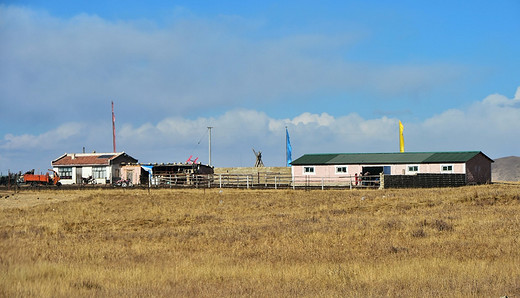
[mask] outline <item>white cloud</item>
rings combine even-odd
[[[272,165],[282,165],[284,157],[283,152],[285,137],[285,126],[289,128],[295,156],[310,152],[351,151],[385,151],[392,150],[393,145],[391,136],[392,127],[398,123],[396,119],[383,118],[366,120],[355,114],[337,118],[325,113],[319,114],[304,113],[291,119],[275,119],[262,112],[251,110],[238,109],[229,111],[215,118],[199,118],[194,120],[177,117],[163,119],[156,124],[146,123],[138,127],[127,125],[121,130],[119,140],[121,144],[125,144],[127,152],[145,152],[153,150],[157,162],[168,162],[182,160],[190,155],[198,156],[201,161],[207,161],[207,151],[208,145],[207,127],[212,126],[212,140],[213,160],[217,166],[244,166],[249,164],[244,162],[240,163],[236,156],[243,156],[244,161],[251,158],[254,164],[254,155],[250,153],[252,148],[262,151],[265,163]],[[151,156],[143,158],[148,161],[154,161]]]
[[[0,144],[0,148],[4,150],[13,150],[34,151],[40,149],[53,149],[62,144],[61,143],[77,136],[82,135],[81,130],[85,129],[85,125],[80,123],[66,123],[61,125],[57,128],[39,135],[24,134],[20,135],[6,134],[3,141]]]
[[[497,157],[508,155],[519,155],[518,150],[520,143],[520,131],[517,127],[520,120],[520,99],[516,98],[510,99],[503,95],[493,93],[482,100],[474,103],[466,109],[451,109],[430,118],[421,123],[411,126],[410,139],[411,147],[415,149],[419,148],[423,150],[429,146],[435,150],[481,150]]]
[[[497,94],[490,95],[485,98],[482,103],[488,107],[491,108],[498,108],[508,106],[516,106],[520,105],[520,88],[518,88],[514,98],[510,99],[503,95]]]
[[[175,116],[137,126],[124,122],[117,131],[118,150],[124,150],[143,162],[181,162],[191,155],[198,156],[202,162],[207,162],[208,146],[207,126],[212,126],[213,163],[217,166],[251,166],[254,162],[254,156],[251,152],[251,147],[262,152],[266,165],[283,165],[284,159],[285,125],[289,130],[295,158],[307,153],[332,152],[394,152],[398,150],[398,119],[383,117],[371,119],[365,119],[354,113],[336,118],[326,113],[317,114],[304,113],[293,118],[281,119],[273,118],[263,112],[243,109],[234,109],[215,117],[191,119]],[[500,94],[494,94],[474,103],[466,109],[451,109],[418,123],[404,123],[405,147],[407,151],[481,150],[492,157],[515,155],[520,144],[520,133],[516,126],[520,118],[520,106],[517,98],[510,99]],[[39,158],[37,152],[42,150],[51,156],[50,160],[67,151],[72,152],[87,144],[99,152],[104,148],[112,148],[109,124],[94,125],[74,122],[63,124],[56,128],[38,135],[24,134],[18,135],[6,134],[0,145],[2,169],[12,168],[22,159]],[[14,155],[22,157],[5,158]],[[25,152],[27,156],[19,155]]]
[[[296,117],[290,121],[292,124],[296,125],[300,124],[307,125],[310,123],[315,123],[320,126],[328,126],[333,122],[334,118],[326,113],[322,113],[321,115],[313,114],[306,112],[308,113],[304,113],[301,115]]]
[[[384,66],[368,65],[346,60],[343,53],[357,42],[356,32],[338,35],[316,34],[303,34],[276,38],[252,39],[240,27],[249,28],[246,19],[234,19],[230,24],[216,20],[182,16],[163,27],[144,21],[110,22],[94,15],[79,15],[69,19],[59,19],[43,12],[12,6],[0,6],[0,36],[2,43],[0,50],[0,97],[18,104],[5,106],[0,112],[0,117],[7,122],[27,115],[47,128],[60,123],[48,117],[59,108],[64,121],[89,121],[103,119],[109,100],[115,100],[119,114],[148,121],[174,116],[189,117],[217,108],[222,111],[233,109],[247,101],[253,109],[258,103],[276,105],[279,100],[299,104],[309,98],[308,94],[322,90],[375,92],[397,94],[427,90],[440,81],[452,78],[456,67],[445,65],[404,65]]]

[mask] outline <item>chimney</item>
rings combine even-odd
[[[76,156],[75,157],[75,153],[74,153],[72,154],[71,155],[71,159],[74,160]]]

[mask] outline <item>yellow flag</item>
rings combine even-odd
[[[400,145],[400,152],[404,152],[404,141],[403,132],[404,128],[400,120],[399,121],[399,129]]]

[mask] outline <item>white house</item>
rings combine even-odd
[[[120,178],[121,170],[121,166],[127,163],[137,163],[138,160],[128,155],[124,152],[120,152],[118,153],[66,153],[51,162],[53,169],[57,172],[60,177],[60,181],[63,185],[72,184],[79,184],[83,183],[84,178],[87,179],[90,177],[98,184],[109,184],[116,181]]]

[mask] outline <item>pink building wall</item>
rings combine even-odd
[[[135,185],[140,184],[141,165],[125,165],[121,167],[121,179],[130,179],[133,184]]]
[[[355,173],[360,173],[362,168],[358,165],[319,165],[314,167],[314,173],[305,173],[304,170],[306,166],[292,166],[292,174],[295,183],[302,183],[313,182],[320,183],[323,179],[323,182],[328,184],[333,183],[349,184],[352,181],[354,181]],[[337,167],[347,167],[347,173],[337,173],[336,170]]]
[[[410,175],[415,173],[408,172],[408,165],[418,165],[418,173],[443,173],[442,168],[443,165],[448,165],[452,166],[452,171],[448,173],[461,174],[466,174],[466,167],[465,163],[437,163],[435,164],[399,164],[385,165],[381,164],[365,165],[306,165],[308,166],[296,165],[292,166],[292,174],[295,183],[305,183],[311,181],[315,181],[319,182],[323,178],[325,182],[334,183],[345,183],[355,179],[355,174],[359,175],[362,171],[363,167],[377,167],[390,166],[390,175]],[[336,167],[347,167],[347,173],[336,173]],[[314,167],[314,173],[304,173],[304,167]]]

